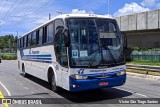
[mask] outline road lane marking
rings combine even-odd
[[[116,89],[117,89],[121,90],[126,91],[133,94],[133,92],[131,92],[131,91],[119,88],[116,87]]]
[[[117,89],[129,92],[133,94],[134,94],[148,98],[147,97],[149,96],[146,96],[146,95],[135,92],[130,91],[125,89],[117,88]]]
[[[11,94],[4,84],[1,82],[0,83],[2,86],[6,91],[9,97],[10,95],[11,97]]]
[[[0,92],[0,97],[1,99],[5,99],[1,91]],[[9,105],[5,103],[4,105],[5,107],[9,107]]]
[[[147,99],[148,96],[138,93],[134,93],[140,96],[146,97]]]

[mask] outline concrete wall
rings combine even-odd
[[[122,16],[121,19],[121,23],[120,21],[121,25],[120,24],[121,28],[121,31],[127,31],[129,27],[129,25],[128,21],[129,23],[128,16]],[[123,24],[122,25],[122,23],[123,23]]]
[[[142,12],[144,13],[138,13],[137,16],[137,30],[143,30],[147,28],[146,22],[147,24],[146,12]]]
[[[115,19],[117,20],[120,27],[121,27],[121,31],[127,32],[126,33],[128,41],[128,47],[132,47],[149,48],[154,48],[156,44],[160,49],[160,9],[159,9],[157,10],[156,10],[145,12],[129,15],[118,17]]]
[[[148,22],[147,27],[147,29],[158,29],[159,28],[158,23],[159,25],[158,20],[159,16],[158,15],[158,10],[153,10],[155,11],[151,11],[147,12],[148,16],[147,14],[148,18],[147,17],[148,21],[146,22]]]
[[[129,30],[137,30],[137,14],[131,14],[133,15],[129,15]]]
[[[135,14],[129,15],[118,17],[116,17],[116,19],[121,29],[121,31],[131,31],[140,30],[144,30],[159,29],[160,27],[160,10],[154,10],[152,11],[144,12]]]
[[[118,25],[121,25],[121,17],[116,17],[116,22],[117,20]],[[118,27],[121,29],[121,26]]]

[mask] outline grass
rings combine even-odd
[[[127,69],[127,72],[137,73],[142,74],[147,74],[148,71],[148,75],[159,76],[160,76],[160,72],[155,72],[143,70],[139,70],[131,69]]]
[[[142,65],[149,65],[156,66],[160,66],[160,62],[156,62],[146,61],[133,61],[131,62],[127,62],[127,64],[131,64]]]

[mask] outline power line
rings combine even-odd
[[[6,13],[2,19],[2,20],[7,16],[9,12],[15,5],[18,0],[15,0],[12,6],[11,7]]]
[[[29,9],[35,4],[33,3],[39,0],[35,0],[31,2],[30,5],[25,7],[21,10],[17,16],[21,13],[26,9],[29,8]]]
[[[33,13],[39,10],[43,7],[47,5],[51,0],[49,0],[44,4],[42,5],[34,11],[31,13]],[[18,15],[25,10],[27,7],[25,7],[22,9],[23,10],[19,12],[19,14],[15,16],[16,17],[22,17]],[[32,2],[32,4],[28,7],[31,7],[34,2]],[[12,24],[12,26],[16,24],[18,23],[16,21],[15,24]],[[42,19],[44,18],[39,18]],[[38,0],[34,0],[36,1]],[[35,16],[34,18],[36,18]],[[31,22],[31,21],[30,20],[30,22]],[[24,25],[24,27],[25,27],[25,26]]]
[[[16,17],[19,17],[17,16],[27,8],[32,6],[31,5],[35,2],[36,1],[38,0],[36,0],[29,2],[19,13]],[[30,5],[28,4],[32,4]],[[8,25],[7,23],[6,25]]]
[[[5,4],[3,6],[0,11],[1,14],[1,11],[5,8],[8,1],[9,0],[6,0]],[[2,3],[2,0],[1,1]]]
[[[19,3],[10,13],[10,14],[7,15],[9,16],[6,16],[6,19],[14,13],[15,13],[17,12],[15,10],[26,0],[23,0],[20,2]],[[14,11],[15,11],[16,12],[14,12]]]
[[[39,10],[50,2],[52,0],[48,0],[45,4],[41,5],[39,8],[32,12],[33,13],[37,11],[38,10]],[[22,17],[18,15],[17,15],[14,17]],[[38,19],[42,19],[44,18],[40,18]],[[24,9],[23,8],[23,10],[24,10]],[[34,18],[35,18],[35,17],[34,16]],[[36,17],[36,19],[37,19],[37,18]],[[16,23],[17,23],[17,22],[16,21]],[[15,25],[15,24],[14,23],[14,25]]]
[[[50,1],[51,0],[48,0],[45,4],[41,6],[37,9],[31,13],[34,13],[38,11],[43,7],[47,5]]]

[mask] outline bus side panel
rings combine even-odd
[[[22,62],[26,63],[25,64],[26,73],[27,73],[36,77],[42,79],[46,81],[48,81],[48,75],[47,77],[48,71],[48,67],[51,63],[52,65],[52,61],[55,61],[54,49],[53,45],[49,45],[45,46],[33,48],[23,50],[19,50],[21,51],[20,54],[21,58],[22,56]]]
[[[69,91],[69,72],[68,68],[62,68],[62,72],[61,70],[62,74],[62,82],[63,88]]]

